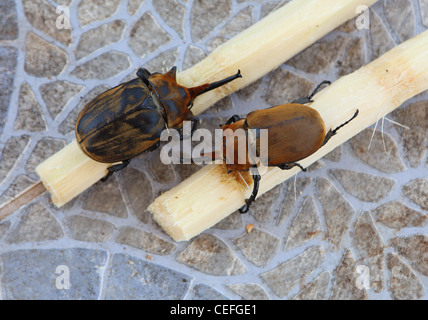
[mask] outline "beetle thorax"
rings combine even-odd
[[[178,84],[177,83],[175,77],[167,77],[168,73],[163,75],[153,74],[149,79],[157,91],[160,97],[160,101],[165,113],[168,127],[171,128],[177,128],[181,127],[183,121],[195,119],[195,117],[188,107],[191,101],[191,98],[188,89]]]

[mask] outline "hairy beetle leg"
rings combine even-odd
[[[339,129],[346,125],[351,121],[358,115],[359,111],[358,109],[357,109],[353,116],[348,120],[339,126],[337,127],[333,130],[330,129],[327,133],[326,135],[323,143],[322,146],[326,144],[330,138],[336,134]]]
[[[248,212],[250,206],[254,200],[255,200],[258,193],[259,186],[261,178],[261,176],[257,173],[252,176],[254,181],[253,190],[251,195],[250,198],[245,200],[245,202],[246,204],[239,209],[239,212],[242,214]]]
[[[106,182],[110,176],[114,173],[119,171],[125,168],[130,163],[131,159],[127,159],[129,160],[122,161],[122,164],[117,164],[112,166],[108,168],[108,174],[100,180],[103,182]]]
[[[300,98],[296,100],[292,101],[292,103],[304,104],[313,102],[312,97],[320,91],[322,86],[325,85],[330,85],[331,83],[331,81],[325,80],[318,84],[317,86],[311,94],[303,98]]]

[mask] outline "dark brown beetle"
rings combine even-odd
[[[193,121],[192,130],[196,129],[198,119],[191,111],[192,104],[195,98],[201,94],[219,87],[241,76],[240,71],[235,75],[214,83],[188,88],[176,83],[176,67],[173,67],[170,71],[164,74],[156,73],[151,74],[148,70],[141,68],[137,71],[137,78],[108,90],[95,98],[85,106],[78,117],[75,129],[78,144],[83,152],[89,157],[98,162],[109,163],[123,162],[122,163],[111,166],[105,180],[113,173],[122,169],[127,166],[132,158],[145,151],[150,151],[158,148],[161,132],[168,128],[181,129],[184,120]]]
[[[256,198],[261,178],[254,163],[250,161],[248,151],[245,161],[238,161],[237,151],[239,138],[235,133],[239,129],[243,132],[248,143],[249,129],[256,129],[256,133],[263,129],[268,129],[267,163],[262,164],[266,166],[274,166],[287,171],[297,165],[301,170],[306,171],[297,161],[304,159],[315,152],[327,142],[341,128],[357,116],[359,110],[347,121],[333,130],[326,131],[324,122],[317,110],[303,104],[313,102],[311,98],[318,92],[323,84],[330,84],[330,81],[324,81],[307,97],[296,100],[291,103],[251,112],[244,119],[235,114],[221,127],[223,131],[223,150],[205,154],[204,157],[225,160],[228,173],[232,171],[247,171],[253,168],[252,175],[254,182],[252,193],[244,206],[239,209],[241,213],[247,212],[251,204]],[[258,132],[255,138],[257,156],[260,153],[260,137]],[[227,139],[227,135],[233,135],[234,139]],[[234,145],[230,149],[230,144]]]

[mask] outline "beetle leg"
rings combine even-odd
[[[351,121],[358,115],[359,111],[358,109],[357,109],[353,116],[348,120],[339,126],[337,127],[333,130],[330,129],[327,133],[326,135],[323,143],[322,146],[326,144],[330,138],[336,134],[339,129],[346,125]]]
[[[278,167],[283,170],[289,170],[296,166],[298,166],[302,171],[306,172],[306,168],[303,168],[299,163],[295,162],[289,162],[291,163],[287,163],[279,165]]]
[[[131,159],[127,159],[129,160],[122,161],[122,163],[121,164],[117,164],[112,166],[108,168],[108,172],[106,176],[101,179],[102,182],[106,182],[110,176],[114,173],[119,171],[125,168],[130,163]]]
[[[159,149],[160,143],[159,141],[157,142],[153,145],[144,151],[153,151],[157,149],[158,147]]]
[[[191,119],[192,123],[191,133],[193,134],[197,128],[199,120],[197,117],[194,117]]]
[[[234,115],[228,119],[226,123],[226,125],[229,125],[236,122],[241,119],[239,116],[240,115]]]
[[[311,94],[303,98],[300,98],[296,100],[292,101],[292,103],[304,104],[313,102],[312,97],[316,94],[321,90],[321,87],[325,84],[329,85],[332,83],[326,79],[319,84],[317,86]]]
[[[258,193],[259,186],[259,182],[261,178],[261,176],[257,173],[252,176],[254,181],[252,194],[251,194],[250,198],[245,200],[245,202],[246,204],[239,209],[239,212],[242,214],[248,212],[250,206],[254,200],[255,200]]]
[[[141,78],[143,80],[148,78],[151,74],[147,69],[143,68],[139,68],[137,72],[137,76]]]

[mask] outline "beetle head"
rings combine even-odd
[[[242,77],[239,70],[237,74],[222,80],[212,83],[189,88],[179,85],[176,80],[176,74],[177,68],[173,67],[171,70],[163,74],[157,73],[150,74],[146,69],[139,69],[137,74],[143,81],[146,85],[152,91],[154,99],[158,99],[162,110],[163,115],[168,127],[173,128],[177,128],[181,127],[183,121],[188,120],[194,121],[195,117],[191,111],[191,109],[194,99],[201,94],[217,88],[237,78]]]

